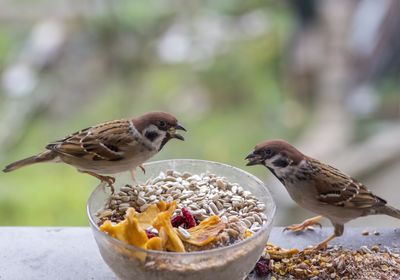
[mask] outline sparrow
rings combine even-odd
[[[400,210],[388,205],[384,199],[375,195],[361,183],[335,168],[303,154],[293,146],[284,141],[276,140],[262,142],[256,145],[254,149],[245,159],[248,160],[247,166],[258,165],[264,165],[285,187],[292,199],[300,206],[320,215],[307,220],[300,224],[296,224],[287,228],[296,231],[305,229],[309,226],[317,223],[320,218],[325,217],[329,219],[334,228],[334,233],[315,247],[317,249],[321,249],[326,248],[327,244],[334,238],[342,235],[344,231],[344,224],[359,217],[382,214],[400,219]]]
[[[114,177],[103,175],[131,171],[133,178],[135,168],[139,166],[144,171],[142,164],[160,151],[169,140],[175,138],[183,141],[184,137],[175,131],[180,130],[186,131],[186,129],[180,125],[175,117],[168,113],[162,112],[151,112],[134,118],[117,120],[107,122],[86,128],[72,134],[60,140],[48,144],[45,148],[46,150],[36,155],[17,161],[6,166],[3,171],[7,173],[28,165],[45,162],[62,162],[76,167],[78,171],[89,174],[108,184],[114,192],[113,185],[115,181]]]

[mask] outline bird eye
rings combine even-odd
[[[162,128],[166,127],[166,122],[164,120],[160,120],[159,123],[159,127]]]
[[[271,149],[268,149],[264,151],[264,155],[266,156],[270,156],[272,153]]]

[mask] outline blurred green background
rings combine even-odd
[[[244,158],[257,142],[270,138],[283,138],[294,143],[309,143],[307,150],[313,154],[313,143],[320,143],[327,157],[380,133],[384,129],[394,130],[399,123],[399,51],[391,44],[379,54],[379,49],[363,55],[350,43],[344,47],[334,43],[349,40],[347,32],[357,33],[357,13],[362,1],[351,1],[351,14],[329,1],[334,7],[321,7],[314,1],[173,1],[90,1],[79,3],[42,1],[3,1],[0,13],[0,71],[1,77],[0,100],[0,166],[42,151],[46,144],[78,130],[104,121],[136,116],[148,111],[163,110],[174,114],[188,130],[185,142],[171,141],[153,160],[173,158],[195,158],[224,162],[247,170],[265,180],[270,175],[263,168],[246,168]],[[50,163],[30,166],[14,172],[0,175],[0,225],[50,225],[54,226],[87,225],[85,205],[89,195],[99,181],[66,165]],[[323,139],[308,141],[306,135],[319,122],[335,135],[333,146]],[[333,10],[331,17],[340,22],[345,18],[350,26],[336,31],[329,29],[337,23],[325,22],[323,10]],[[345,119],[328,118],[327,123],[319,114],[326,112],[332,107],[335,115]],[[337,132],[328,125],[346,127]],[[348,65],[332,65],[341,60]],[[283,207],[296,207],[282,202]],[[373,40],[388,41],[375,36]]]

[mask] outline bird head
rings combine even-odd
[[[145,138],[153,144],[160,150],[170,140],[174,138],[184,141],[184,137],[176,132],[179,130],[187,131],[184,127],[180,125],[175,117],[168,113],[162,112],[151,112],[143,115],[132,120],[135,127],[142,135]]]
[[[247,166],[258,165],[264,165],[269,169],[278,173],[289,166],[293,166],[297,165],[304,159],[304,155],[299,151],[288,143],[284,141],[280,140],[272,140],[260,143],[256,145],[254,149],[245,159],[248,160]]]

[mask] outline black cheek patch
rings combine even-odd
[[[289,165],[289,161],[286,159],[280,158],[276,160],[271,163],[276,167],[284,168],[288,166]]]
[[[165,139],[163,139],[159,149],[159,152],[164,146],[171,138],[171,137],[167,135],[167,136],[163,138]]]
[[[149,131],[145,133],[145,137],[151,141],[152,142],[160,135],[157,132],[153,131]]]

